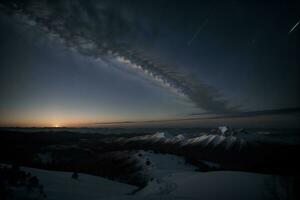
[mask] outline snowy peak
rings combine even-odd
[[[218,126],[218,130],[222,133],[220,134],[224,134],[229,130],[228,127],[224,126],[220,126],[219,128]]]
[[[153,138],[169,138],[167,139],[171,138],[174,138],[174,136],[170,134],[163,132],[158,132],[152,135]]]
[[[177,139],[180,140],[185,140],[185,136],[181,134],[178,135],[174,137]]]

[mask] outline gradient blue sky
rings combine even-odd
[[[149,1],[142,3],[138,1],[91,1],[87,2],[79,1],[46,2],[29,1],[23,4],[18,1],[8,1],[1,4],[0,17],[0,75],[1,90],[0,111],[0,126],[88,126],[95,123],[107,122],[161,120],[189,117],[192,113],[210,113],[222,115],[252,111],[267,110],[299,107],[299,69],[300,63],[297,54],[299,50],[299,27],[288,33],[299,19],[299,5],[281,1],[248,3],[243,1],[209,2],[179,1]]]

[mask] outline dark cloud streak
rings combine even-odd
[[[161,120],[156,120],[136,121],[125,121],[113,122],[95,123],[92,125],[112,125],[133,124],[154,123],[158,123],[179,122],[189,121],[208,120],[220,119],[237,118],[246,118],[250,117],[269,116],[273,116],[282,115],[289,114],[287,115],[294,114],[300,114],[300,108],[286,108],[282,109],[266,110],[255,111],[243,112],[228,114],[219,115],[215,113],[209,113],[211,112],[205,113],[194,113],[189,116],[191,117],[173,119]]]

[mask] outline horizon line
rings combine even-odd
[[[105,122],[83,123],[78,125],[64,126],[57,127],[51,126],[0,126],[0,128],[51,128],[55,129],[64,128],[100,128],[98,127],[94,127],[92,126],[103,125],[119,125],[142,124],[157,123],[180,122],[192,121],[203,120],[225,119],[232,118],[245,118],[249,117],[268,116],[278,115],[291,114],[300,113],[300,107],[292,107],[288,108],[274,109],[263,110],[247,111],[243,112],[239,112],[224,114],[220,114],[209,112],[197,113],[193,113],[186,115],[191,117],[181,118],[166,119],[158,120],[153,120],[131,121],[119,121]],[[214,115],[212,116],[206,116],[208,115]],[[106,128],[108,127],[104,127],[102,128]]]

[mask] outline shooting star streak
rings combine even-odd
[[[193,36],[190,41],[187,42],[188,46],[190,46],[195,39],[196,39],[198,35],[201,31],[206,25],[211,17],[214,13],[216,9],[217,6],[214,6],[211,10],[209,14],[202,24],[198,27],[200,28],[198,28]]]
[[[194,39],[196,39],[196,38],[205,25],[208,23],[208,19],[210,18],[207,18],[197,30],[191,39],[188,43],[189,47],[191,45]]]
[[[290,29],[289,34],[290,34],[294,31],[299,24],[300,22],[300,20]]]

